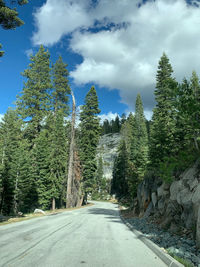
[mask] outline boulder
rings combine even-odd
[[[187,204],[189,205],[184,205],[183,211],[181,215],[181,219],[184,225],[187,229],[193,229],[194,224],[195,220],[194,216],[194,212],[193,208],[192,203]]]
[[[153,204],[154,203],[150,202],[144,214],[144,218],[146,218],[150,216],[153,210]]]
[[[167,184],[163,183],[160,187],[157,188],[157,192],[158,198],[163,197],[161,196],[165,196],[169,194],[169,186]]]
[[[166,215],[169,216],[173,216],[171,217],[175,218],[179,217],[179,219],[182,212],[182,208],[178,204],[176,201],[172,201],[170,200],[167,205],[166,211]]]
[[[163,197],[158,201],[158,209],[162,216],[165,212],[165,205],[166,207],[165,203],[166,205],[165,200]]]
[[[184,190],[184,186],[182,180],[178,180],[180,181],[175,181],[171,184],[170,189],[170,200],[175,201],[173,200],[177,200],[177,197],[178,193],[182,190]]]
[[[179,204],[183,206],[189,205],[192,204],[192,200],[193,194],[188,188],[184,188],[184,189],[177,193],[177,195],[176,199],[178,203]]]
[[[35,209],[34,211],[35,215],[36,213],[40,213],[45,215],[45,212],[43,210],[39,209]]]
[[[189,168],[184,171],[186,172],[183,172],[180,176],[181,179],[188,184],[190,184],[192,179],[193,181],[196,177],[198,171],[199,161],[200,160],[197,160],[192,167]]]
[[[190,190],[193,191],[198,185],[198,180],[196,178],[192,181],[190,182],[192,183],[189,183]]]
[[[153,192],[151,196],[151,198],[154,208],[156,206],[157,202],[157,196],[155,192]]]
[[[200,184],[199,184],[196,189],[193,195],[192,200],[193,204],[199,204],[200,206]]]
[[[198,216],[198,212],[200,205],[200,184],[196,187],[196,191],[195,189],[192,199],[193,207],[194,211],[194,215],[197,220]]]
[[[200,249],[200,207],[199,205],[198,214],[198,215],[196,227],[196,243],[198,248]]]

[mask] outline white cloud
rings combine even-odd
[[[87,15],[87,10],[89,2],[88,0],[84,1],[78,0],[47,0],[45,4],[35,12],[37,13],[34,14],[36,26],[38,30],[33,37],[33,41],[35,44],[39,44],[52,45],[59,41],[63,36],[70,33],[76,29],[81,28],[87,28],[91,23],[91,18]]]
[[[118,89],[123,102],[129,105],[132,111],[138,91],[141,95],[144,103],[145,110],[150,110],[154,104],[153,95],[157,65],[162,53],[165,51],[169,57],[175,72],[174,73],[179,82],[183,77],[190,75],[194,68],[199,73],[200,52],[200,9],[198,1],[194,0],[192,5],[188,5],[185,0],[150,0],[139,8],[136,6],[140,1],[126,0],[99,0],[96,6],[93,7],[90,0],[76,0],[72,1],[68,0],[48,0],[35,14],[35,18],[38,30],[33,37],[35,44],[43,43],[51,45],[59,41],[65,34],[71,34],[71,39],[70,46],[72,51],[79,54],[83,57],[83,62],[72,71],[71,74],[77,84],[84,84],[90,82],[112,89]],[[102,28],[100,26],[107,26],[112,22],[119,25],[108,29]],[[98,31],[89,31],[88,28],[93,28],[99,26]],[[127,26],[122,28],[123,23]]]
[[[112,113],[111,111],[106,114],[102,114],[97,116],[101,119],[100,120],[101,124],[104,120],[112,121],[110,120],[115,120],[115,119],[118,115],[120,119],[120,116],[116,113]]]

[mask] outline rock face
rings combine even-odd
[[[112,134],[108,134],[104,135],[100,138],[99,144],[97,150],[97,157],[98,159],[101,155],[102,156],[103,162],[103,174],[106,179],[112,179],[112,175],[114,163],[114,161],[118,153],[118,148],[121,138],[120,134],[116,133]]]
[[[200,247],[200,167],[200,162],[196,161],[194,165],[189,168],[184,172],[180,175],[179,179],[175,180],[171,185],[165,184],[163,181],[160,185],[158,181],[155,177],[149,179],[145,179],[138,187],[137,197],[139,208],[140,217],[145,214],[145,218],[149,213],[144,211],[151,209],[151,214],[153,213],[154,217],[160,218],[159,219],[161,226],[172,231],[173,232],[175,228],[184,228],[189,230],[193,232],[196,237],[196,242],[199,249]],[[149,209],[147,205],[151,205]]]

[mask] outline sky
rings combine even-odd
[[[118,114],[134,112],[136,96],[139,92],[142,98],[146,117],[150,119],[154,105],[155,107],[154,93],[156,81],[156,73],[159,60],[164,51],[167,54],[174,70],[174,76],[180,83],[184,77],[189,78],[194,69],[200,76],[200,2],[196,0],[97,0],[30,0],[28,4],[18,8],[20,18],[24,20],[25,24],[15,30],[4,30],[0,28],[0,43],[2,43],[5,54],[0,60],[0,114],[4,114],[9,106],[13,106],[17,95],[22,91],[24,79],[21,74],[28,66],[30,54],[35,54],[42,43],[49,50],[51,57],[51,62],[55,63],[60,54],[63,58],[63,62],[67,62],[70,75],[70,85],[75,95],[78,107],[84,103],[84,98],[93,84],[97,91],[102,118],[113,118]]]

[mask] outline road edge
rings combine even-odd
[[[119,211],[119,215],[122,221],[137,237],[139,239],[150,249],[168,266],[171,267],[184,267],[184,265],[183,265],[177,261],[163,250],[157,245],[154,243],[149,239],[145,237],[142,233],[135,229],[134,228],[131,224],[126,221],[121,214],[120,209]]]

